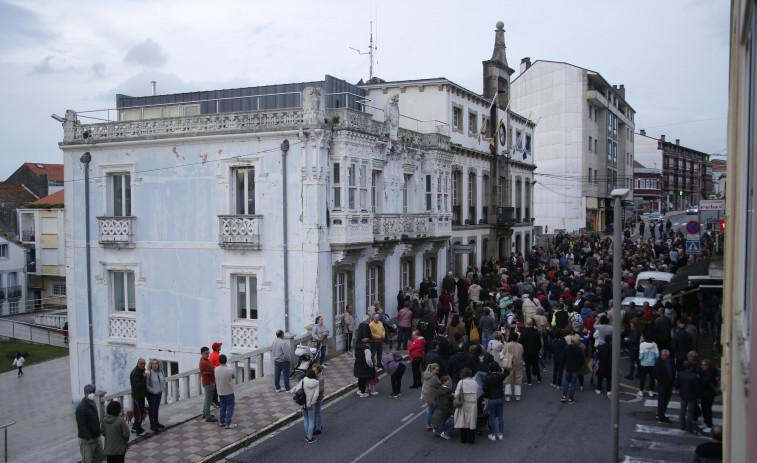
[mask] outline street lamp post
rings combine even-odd
[[[629,193],[630,189],[613,189],[611,195],[614,199],[613,268],[613,293],[612,350],[612,362],[611,389],[613,393],[611,397],[611,411],[613,435],[612,462],[617,463],[619,455],[619,377],[618,368],[620,359],[621,317],[621,271],[622,249],[622,220],[621,215],[622,201]]]
[[[91,383],[96,386],[95,364],[93,338],[92,303],[91,280],[90,235],[90,209],[89,186],[89,165],[91,161],[91,156],[90,152],[85,152],[79,160],[84,166],[85,181],[84,185],[85,191],[85,238],[86,260],[86,275],[87,297],[88,330],[90,354]]]

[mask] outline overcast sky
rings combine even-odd
[[[0,0],[0,101],[6,101],[0,119],[2,139],[0,179],[4,179],[24,162],[62,163],[60,124],[49,117],[53,113],[63,116],[66,109],[82,111],[115,107],[115,94],[149,95],[151,80],[155,80],[160,94],[318,80],[329,74],[353,83],[369,77],[369,59],[348,48],[368,49],[371,19],[377,32],[377,63],[374,74],[386,80],[444,77],[475,92],[482,93],[482,61],[491,57],[496,21],[504,21],[508,62],[518,75],[520,59],[563,61],[599,72],[611,85],[625,84],[627,101],[636,111],[636,130],[646,129],[649,136],[666,135],[669,141],[680,137],[682,145],[709,153],[725,153],[727,119],[729,4],[727,0],[676,0],[434,1],[304,1],[270,2],[248,1],[116,1]]]

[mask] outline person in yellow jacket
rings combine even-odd
[[[370,348],[372,355],[375,355],[377,360],[379,363],[376,367],[381,368],[383,367],[380,362],[383,355],[383,341],[384,341],[386,332],[379,313],[374,313],[373,318],[369,325],[371,333],[371,341]]]

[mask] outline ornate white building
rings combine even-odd
[[[328,75],[322,81],[182,94],[139,97],[117,96],[118,121],[85,124],[78,113],[67,110],[63,143],[66,190],[66,254],[73,400],[90,379],[87,292],[91,289],[94,355],[98,388],[113,392],[128,388],[128,375],[139,357],[164,359],[171,374],[197,367],[200,346],[222,341],[224,352],[242,352],[270,344],[279,328],[301,335],[319,314],[332,332],[331,349],[344,349],[343,316],[347,304],[354,305],[358,318],[377,300],[394,316],[398,291],[407,285],[417,288],[424,275],[440,281],[452,263],[453,245],[472,245],[456,256],[456,267],[529,247],[531,236],[532,122],[503,108],[510,75],[495,46],[494,66],[505,74],[497,98],[478,95],[443,79],[420,85],[352,85]],[[502,142],[490,152],[488,134],[494,133],[491,117],[503,120]],[[413,97],[430,91],[441,115],[428,117],[426,103]],[[88,165],[90,214],[86,215],[85,173]],[[87,281],[87,243],[91,254],[91,278]],[[497,37],[504,58],[503,30]],[[85,237],[87,223],[93,234],[88,244]],[[432,122],[412,124],[407,121],[422,119]]]

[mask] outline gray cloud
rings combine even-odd
[[[90,68],[95,78],[100,78],[105,76],[105,64],[99,62],[94,64]]]
[[[145,41],[135,44],[126,54],[124,60],[126,62],[148,67],[160,67],[167,62],[167,58],[162,52],[160,45],[151,39],[146,39]]]
[[[28,10],[1,0],[0,1],[0,35],[0,48],[8,48],[12,46],[21,46],[28,45],[29,40],[47,39],[52,35],[48,32],[43,30],[42,26],[36,15]]]

